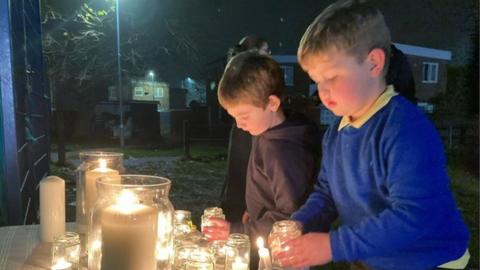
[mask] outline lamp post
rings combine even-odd
[[[123,98],[122,81],[121,62],[121,56],[120,35],[120,31],[119,10],[120,6],[119,5],[119,0],[115,0],[116,6],[116,34],[117,56],[117,87],[119,95],[119,100],[120,122],[120,145],[122,149],[124,146],[124,125]]]
[[[156,95],[154,84],[154,78],[155,74],[151,69],[148,73],[148,77],[150,78],[150,90],[152,94],[153,98],[153,100],[155,99]]]
[[[152,85],[154,81],[154,79],[155,73],[153,71],[149,71],[149,73],[148,74],[151,79]]]

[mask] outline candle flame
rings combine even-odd
[[[256,242],[257,246],[259,249],[264,248],[264,241],[262,237],[258,237]]]
[[[131,191],[127,190],[123,190],[120,194],[117,199],[117,204],[120,205],[129,205],[137,203],[138,200],[136,195]]]
[[[131,191],[129,190],[122,190],[122,191],[117,198],[115,207],[120,211],[125,214],[128,214],[134,212],[134,211],[139,209],[140,206],[138,200],[137,196]]]
[[[107,168],[107,160],[105,159],[100,159],[98,160],[99,164],[99,169],[102,169],[103,170]]]

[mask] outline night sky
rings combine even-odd
[[[236,44],[246,34],[256,34],[262,36],[268,40],[273,54],[295,54],[299,39],[310,22],[332,1],[318,0],[245,0],[241,1],[217,0],[120,0],[121,25],[129,24],[136,31],[147,33],[148,38],[142,42],[157,42],[162,49],[158,50],[145,60],[151,68],[157,72],[162,79],[173,84],[182,78],[189,77],[200,80],[204,76],[205,64],[224,56],[229,48]],[[470,47],[469,34],[474,28],[473,0],[372,0],[370,2],[381,9],[391,30],[393,41],[408,44],[452,51],[452,64],[461,64],[468,60]],[[73,1],[51,0],[44,0],[66,13],[72,12],[75,7]],[[181,40],[189,46],[183,47],[171,39]],[[94,5],[101,0],[88,1],[88,4]],[[129,34],[122,32],[124,39]]]

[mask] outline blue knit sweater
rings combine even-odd
[[[306,202],[292,217],[304,224],[306,230],[313,229],[308,225],[320,222],[327,226],[338,216],[342,225],[336,229],[330,231],[330,239],[334,261],[362,261],[373,269],[430,269],[462,256],[467,247],[469,235],[466,227],[456,207],[449,185],[449,179],[446,173],[444,152],[442,144],[434,127],[422,112],[401,96],[395,96],[389,102],[358,129],[351,126],[338,130],[339,121],[333,124],[326,133],[323,140],[323,156],[322,165],[315,189]]]

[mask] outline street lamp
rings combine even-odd
[[[149,71],[148,75],[151,79],[151,80],[152,86],[154,82],[154,78],[155,74],[154,71]]]
[[[117,87],[119,95],[119,99],[120,121],[120,145],[122,149],[124,146],[124,126],[123,121],[124,123],[123,101],[122,78],[121,67],[121,56],[120,35],[120,31],[119,10],[120,6],[119,5],[119,0],[115,0],[116,8],[116,35],[117,57]]]

